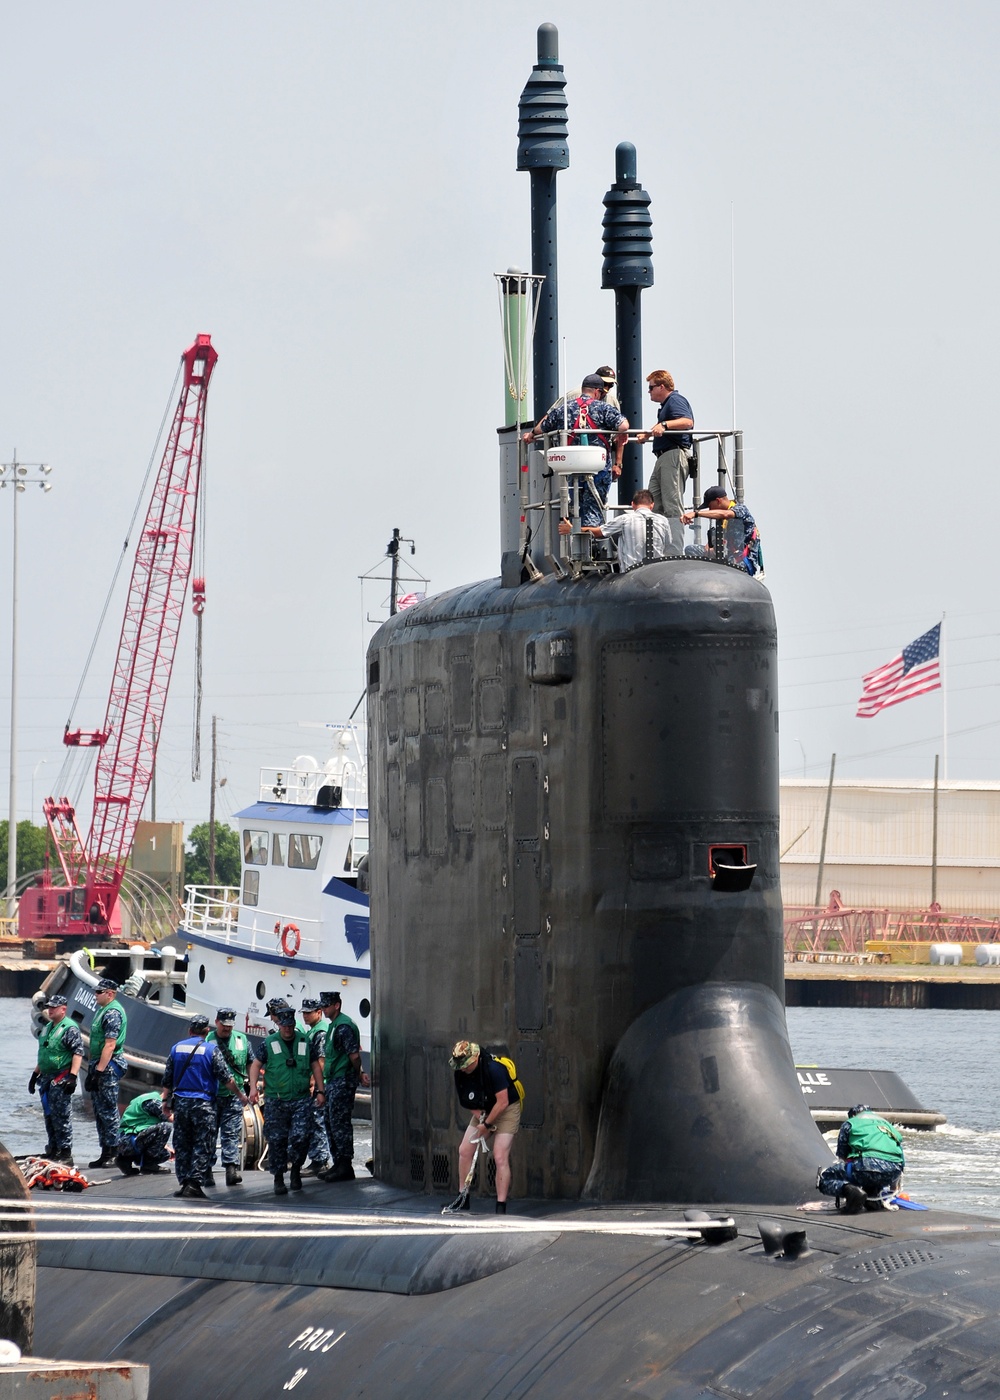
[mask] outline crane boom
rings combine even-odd
[[[183,375],[181,391],[136,550],[105,720],[101,730],[65,732],[67,746],[98,746],[92,822],[86,844],[80,840],[75,813],[67,798],[46,800],[44,810],[70,896],[47,880],[29,895],[19,921],[21,936],[110,932],[125,868],[151,780],[192,562],[200,491],[207,394],[217,355],[209,335],[199,335],[182,356]]]

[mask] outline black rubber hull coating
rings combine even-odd
[[[682,990],[645,1012],[627,1031],[612,1057],[603,1100],[595,1156],[585,1194],[601,1201],[695,1201],[719,1203],[736,1199],[741,1191],[747,1202],[804,1200],[814,1184],[816,1165],[829,1162],[829,1151],[818,1134],[803,1101],[792,1061],[782,1005],[771,990],[754,984],[710,985]]]
[[[654,1077],[630,1093],[627,1125],[615,1108],[616,1133],[647,1135],[641,1153],[604,1143],[595,1185],[603,1199],[797,1199],[814,1184],[816,1163],[829,1157],[802,1101],[783,1027],[782,911],[779,886],[776,635],[769,593],[741,570],[697,560],[672,560],[610,578],[503,588],[495,580],[442,594],[390,620],[374,637],[368,653],[375,1096],[373,1128],[377,1174],[386,1182],[416,1190],[458,1191],[456,1141],[462,1125],[447,1059],[452,1041],[464,1035],[513,1054],[528,1095],[513,1159],[514,1196],[579,1199],[592,1172],[607,1069],[630,1027],[683,991],[719,988],[724,1002],[738,985],[747,1007],[769,1001],[774,1014],[755,1017],[754,1055],[745,1056],[738,1024],[706,1031],[726,1087],[709,1111],[720,1175],[717,1195],[704,1170],[704,1139],[683,1140],[672,1121],[654,1124],[645,1099],[660,1077],[655,1046],[647,1049],[644,1072]],[[713,849],[720,847],[758,867],[749,890],[723,893],[712,884]],[[705,1094],[698,1057],[680,1066],[676,1093]],[[751,1136],[769,1144],[786,1138],[784,1169],[748,1148]],[[665,1056],[680,1053],[669,1019],[659,1024]],[[759,1093],[749,1068],[736,1079],[728,1066],[758,1057]],[[647,1157],[661,1158],[669,1140],[672,1166],[667,1175],[648,1166]],[[753,1133],[745,1132],[741,1093],[753,1093]],[[699,1183],[689,1196],[669,1183]],[[734,1155],[721,1185],[724,1153]]]

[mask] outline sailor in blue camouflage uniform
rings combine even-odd
[[[324,1075],[327,1089],[326,1105],[327,1129],[333,1157],[333,1169],[324,1175],[324,1180],[331,1182],[353,1180],[355,1175],[353,1168],[354,1145],[352,1115],[356,1091],[359,1083],[367,1088],[370,1084],[369,1075],[362,1070],[359,1027],[343,1012],[340,992],[321,992],[320,1001],[329,1019],[326,1047]]]
[[[250,1066],[250,1103],[257,1103],[259,1098],[258,1082],[264,1070],[264,1127],[276,1195],[283,1196],[290,1190],[302,1190],[301,1173],[314,1123],[311,1087],[317,1100],[324,1101],[323,1084],[318,1057],[309,1035],[296,1026],[295,1012],[288,1008],[277,1012],[278,1030],[270,1034],[259,1047]],[[284,1174],[288,1162],[290,1166],[289,1185],[285,1185]]]
[[[125,1176],[159,1173],[161,1163],[169,1161],[168,1142],[171,1130],[170,1120],[172,1115],[165,1107],[159,1091],[150,1091],[133,1099],[122,1115],[117,1166]]]
[[[222,1163],[225,1169],[226,1185],[230,1187],[242,1183],[241,1166],[243,1127],[243,1103],[224,1086],[219,1089],[216,1101],[216,1115]],[[207,1036],[207,1043],[218,1046],[241,1090],[246,1091],[248,1087],[248,1065],[251,1052],[250,1042],[244,1033],[235,1030],[236,1011],[230,1007],[218,1008],[214,1030]],[[216,1155],[213,1149],[212,1166]]]
[[[37,1085],[43,1110],[47,1136],[45,1155],[52,1160],[73,1165],[71,1106],[84,1049],[82,1036],[78,1026],[67,1014],[67,998],[55,994],[42,1003],[48,1022],[40,1035],[37,1062],[28,1084],[29,1093],[35,1093]]]
[[[203,1186],[215,1184],[211,1169],[217,1131],[215,1102],[220,1083],[229,1088],[243,1105],[247,1102],[246,1096],[235,1080],[218,1046],[205,1043],[210,1024],[206,1015],[196,1015],[189,1023],[190,1035],[173,1046],[166,1061],[161,1094],[164,1105],[173,1107],[174,1123],[175,1170],[181,1185],[175,1197],[206,1199]]]
[[[316,1175],[324,1178],[333,1169],[333,1165],[326,1123],[325,1109],[313,1098],[314,1126],[308,1149],[308,1157]],[[306,997],[301,1003],[301,1020],[319,1058],[320,1074],[323,1074],[327,1028],[320,1000]]]
[[[123,1051],[127,1028],[127,1018],[123,1007],[117,999],[118,985],[113,979],[103,978],[98,981],[94,994],[98,1009],[92,1021],[90,1031],[90,1059],[84,1086],[91,1096],[101,1151],[100,1156],[89,1163],[89,1167],[112,1167],[116,1162],[120,1130],[118,1106],[118,1085],[127,1068]]]

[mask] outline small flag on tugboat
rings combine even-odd
[[[426,592],[410,592],[399,597],[396,606],[398,611],[411,607],[426,599]]]
[[[864,676],[862,693],[858,704],[857,717],[872,717],[882,709],[922,694],[941,688],[940,663],[940,642],[941,624],[939,623],[907,646],[888,663]]]

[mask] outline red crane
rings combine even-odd
[[[81,838],[74,808],[67,798],[47,798],[43,807],[65,884],[53,884],[49,871],[21,896],[18,931],[23,938],[109,935],[121,930],[117,906],[123,875],[151,780],[192,562],[199,497],[208,384],[218,357],[209,335],[199,335],[182,356],[182,387],[136,551],[105,720],[100,731],[66,730],[63,741],[68,747],[98,747],[92,822],[86,844]],[[204,582],[195,579],[196,609],[204,605]]]

